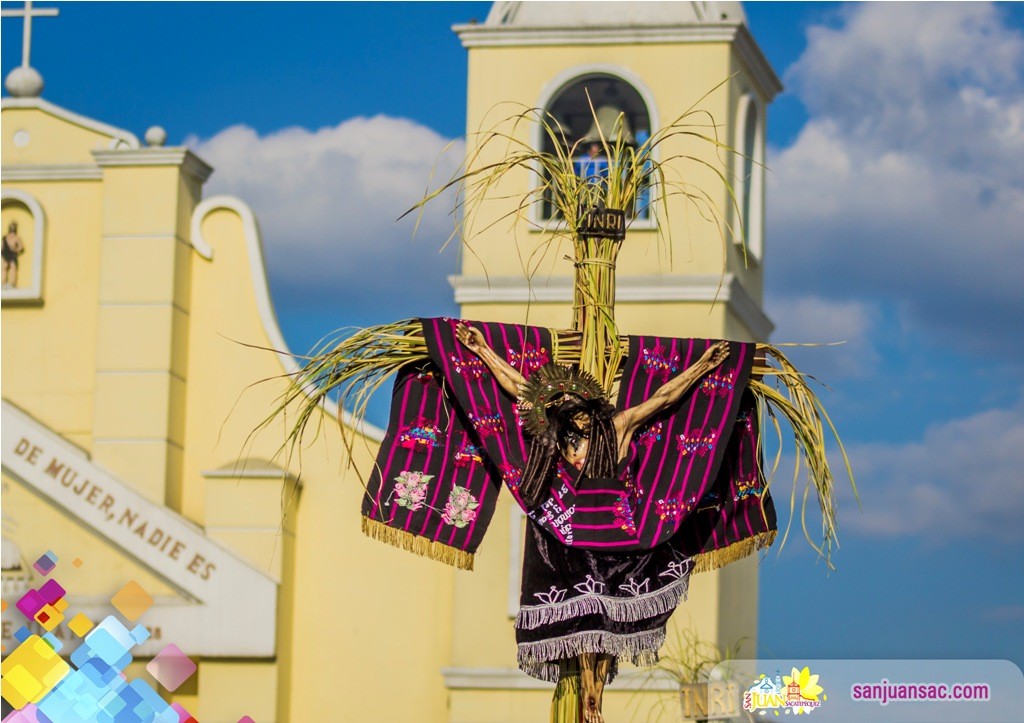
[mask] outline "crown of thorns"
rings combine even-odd
[[[546,433],[549,428],[547,409],[567,395],[575,396],[585,401],[603,400],[606,396],[603,388],[594,376],[575,367],[549,363],[539,368],[522,387],[518,401],[519,412],[525,430],[534,436]]]

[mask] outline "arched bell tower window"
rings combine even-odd
[[[741,98],[738,110],[737,147],[742,155],[737,157],[737,173],[739,181],[739,195],[737,199],[742,219],[742,241],[752,256],[756,259],[762,258],[763,247],[764,142],[763,137],[763,122],[759,112],[758,104],[753,94],[748,93]]]
[[[638,147],[650,137],[652,127],[651,114],[645,101],[636,87],[622,78],[607,72],[593,72],[578,75],[562,85],[551,97],[544,108],[560,126],[569,149],[576,145],[573,155],[574,167],[578,175],[595,178],[610,171],[599,139],[602,134],[609,143],[614,142],[613,126],[620,113],[624,114],[624,121],[618,129],[627,144]],[[650,189],[642,189],[632,212],[634,219],[649,219]],[[560,213],[546,199],[540,208],[540,221],[558,220]],[[541,151],[555,153],[554,140],[546,133],[542,133],[540,139]]]

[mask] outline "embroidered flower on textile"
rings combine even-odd
[[[465,442],[460,450],[454,456],[454,463],[456,467],[464,468],[473,464],[479,464],[483,462],[480,448],[467,442]]]
[[[670,354],[658,341],[652,349],[643,348],[641,364],[646,373],[652,376],[660,376],[663,383],[667,381],[670,375],[678,369],[680,358],[678,354]]]
[[[507,360],[511,366],[520,371],[523,375],[527,377],[539,368],[550,362],[548,350],[544,348],[536,349],[532,344],[527,343],[521,351],[514,349],[509,349],[507,353]]]
[[[713,431],[706,435],[703,430],[698,432],[689,434],[683,433],[676,436],[676,448],[683,457],[693,454],[703,457],[712,450],[717,439],[716,432]]]
[[[724,397],[734,390],[734,371],[725,372],[720,370],[704,378],[700,388],[702,392],[710,397],[720,396]]]
[[[481,379],[488,371],[486,365],[478,358],[460,359],[455,355],[451,355],[450,358],[455,372],[470,379],[477,380]]]
[[[411,425],[403,426],[400,430],[398,437],[398,444],[407,449],[412,449],[416,451],[424,451],[438,446],[438,438],[441,433],[440,427],[435,423],[420,417]]]
[[[636,484],[630,466],[625,466],[623,472],[620,477],[625,493],[630,499],[635,507],[644,495],[644,490]]]
[[[660,499],[656,501],[655,512],[661,520],[669,519],[674,521],[679,519],[682,515],[692,511],[696,503],[695,497],[692,496],[685,501],[678,499]]]
[[[418,471],[403,471],[394,479],[397,483],[395,487],[396,504],[412,511],[418,510],[425,506],[424,500],[426,499],[428,482],[432,479],[434,475],[426,475]]]
[[[753,413],[749,410],[745,410],[738,414],[736,420],[736,425],[743,427],[746,433],[753,433]]]
[[[628,534],[632,536],[636,536],[636,528],[634,518],[634,514],[629,497],[625,494],[620,494],[614,504],[612,508],[614,516],[613,523]]]
[[[664,425],[663,421],[657,421],[649,426],[637,436],[637,444],[647,448],[651,448],[655,442],[662,440],[662,433]]]
[[[682,561],[674,561],[670,563],[665,571],[659,573],[659,577],[668,577],[674,579],[680,579],[689,574],[692,563],[692,561],[689,557]]]
[[[480,415],[476,415],[471,413],[468,415],[471,422],[481,437],[496,436],[505,432],[505,423],[500,413],[492,413],[490,409],[485,407]]]
[[[734,497],[734,501],[738,501],[747,497],[758,495],[762,489],[758,475],[753,475],[737,482],[737,488]]]
[[[442,514],[442,520],[446,523],[461,529],[476,519],[479,505],[475,497],[465,487],[454,485]]]
[[[534,593],[535,598],[536,597],[546,604],[554,604],[560,602],[564,599],[568,589],[558,589],[552,585],[548,593]]]
[[[518,485],[522,476],[522,469],[506,463],[501,463],[499,470],[503,480],[510,490],[514,492],[518,490]]]
[[[637,584],[632,577],[630,580],[628,584],[623,584],[619,585],[619,590],[630,594],[634,596],[638,596],[642,593],[648,593],[649,578],[645,578],[642,583]]]
[[[419,371],[415,374],[414,379],[422,384],[426,385],[437,380],[432,370],[424,368]]]
[[[584,582],[574,585],[574,588],[579,592],[583,594],[603,594],[606,587],[604,583],[594,580],[592,576],[588,574]]]

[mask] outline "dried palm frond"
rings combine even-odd
[[[827,454],[826,440],[829,435],[834,439],[840,453],[855,496],[859,498],[850,462],[838,433],[820,400],[808,383],[812,379],[795,368],[778,347],[768,344],[758,344],[758,351],[763,353],[764,362],[755,363],[749,386],[757,398],[762,431],[761,442],[763,448],[765,420],[770,420],[775,430],[778,443],[776,456],[765,476],[769,486],[779,466],[784,445],[780,420],[784,420],[790,427],[795,452],[793,487],[790,497],[790,518],[779,549],[785,544],[795,515],[801,469],[806,468],[808,480],[803,489],[800,513],[801,524],[807,541],[824,559],[830,569],[834,569],[831,560],[832,549],[838,547],[835,502],[835,480]],[[808,526],[807,509],[812,488],[815,492],[821,516],[821,544],[816,543]]]
[[[286,436],[277,453],[289,459],[302,448],[310,420],[320,424],[320,411],[329,397],[336,397],[340,414],[348,413],[348,424],[340,423],[341,434],[348,450],[364,420],[368,402],[381,385],[393,374],[408,364],[427,361],[428,353],[420,322],[414,319],[355,330],[350,336],[344,336],[344,330],[328,336],[314,347],[307,356],[300,358],[304,364],[299,370],[289,375],[290,380],[285,390],[278,398],[276,406],[257,428],[257,432],[280,418],[288,418]]]

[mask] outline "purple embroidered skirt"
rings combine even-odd
[[[585,652],[613,655],[608,681],[616,677],[619,661],[625,660],[639,666],[650,666],[657,663],[659,650],[664,643],[666,623],[679,602],[686,597],[692,560],[681,551],[682,535],[677,535],[652,549],[639,552],[603,553],[567,546],[555,540],[536,524],[531,521],[527,527],[519,614],[515,622],[519,668],[532,677],[557,683],[561,664]]]

